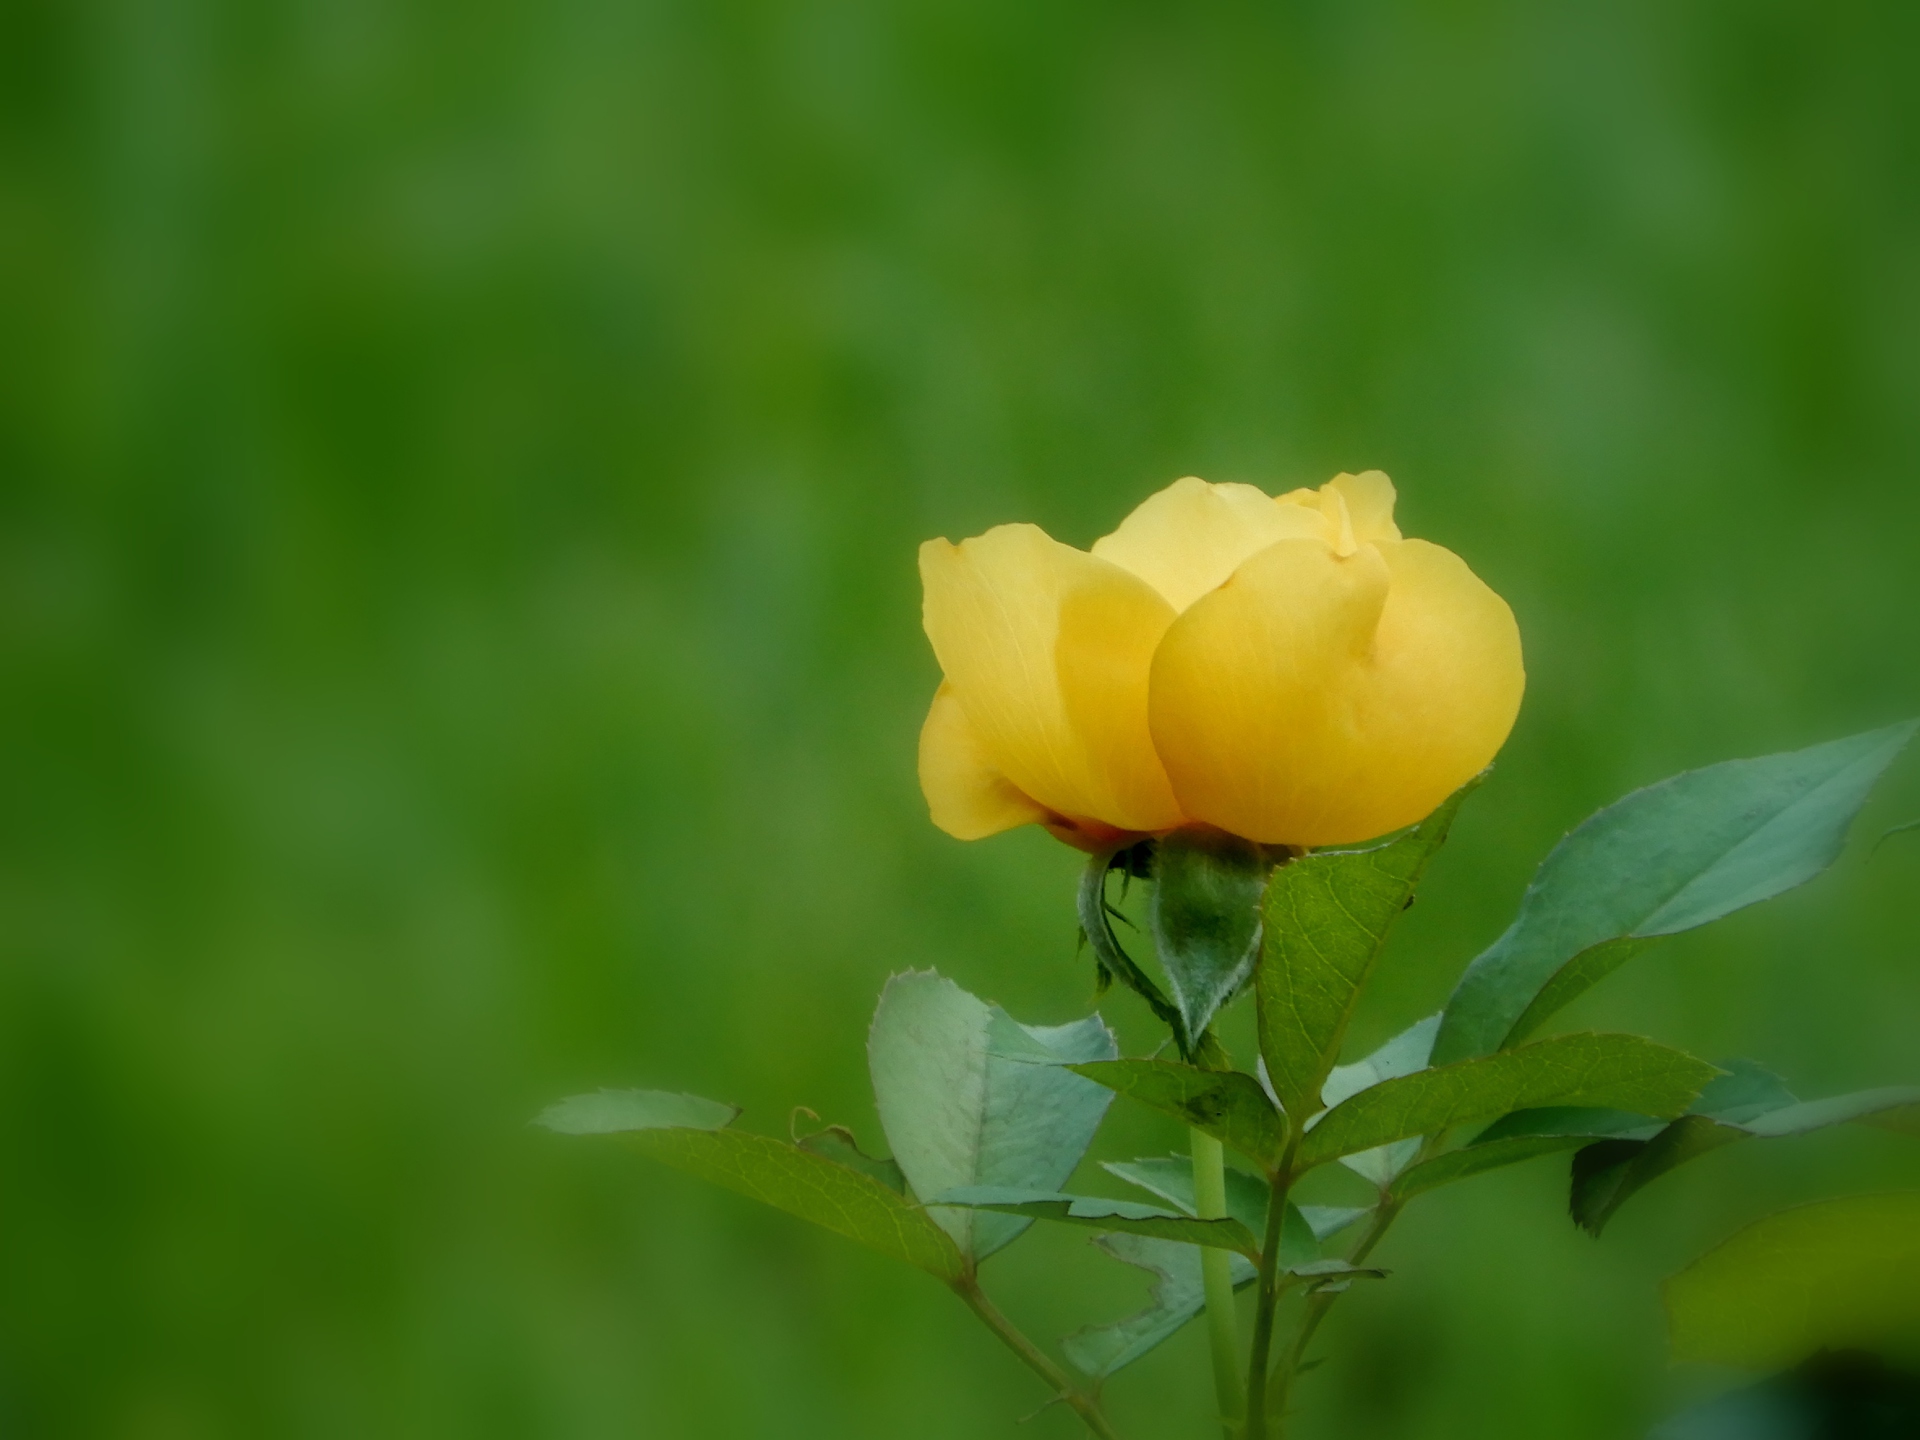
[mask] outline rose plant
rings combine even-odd
[[[1089,855],[1075,912],[1102,992],[1117,981],[1166,1024],[1171,1052],[1125,1058],[1097,1013],[1065,1026],[1031,1027],[928,970],[895,975],[879,999],[867,1058],[890,1158],[874,1158],[839,1125],[784,1139],[736,1128],[734,1107],[665,1091],[604,1091],[559,1102],[541,1120],[563,1134],[618,1134],[647,1153],[922,1268],[950,1287],[1100,1437],[1116,1436],[1101,1384],[1204,1313],[1222,1431],[1243,1440],[1280,1435],[1324,1317],[1351,1289],[1385,1278],[1374,1251],[1405,1206],[1441,1186],[1546,1154],[1570,1152],[1572,1218],[1596,1236],[1630,1196],[1683,1163],[1728,1145],[1854,1122],[1920,1134],[1920,1088],[1897,1087],[1807,1102],[1753,1061],[1708,1062],[1635,1034],[1538,1033],[1567,1004],[1662,937],[1695,928],[1808,881],[1839,858],[1856,813],[1917,726],[1906,722],[1781,755],[1721,763],[1638,790],[1576,827],[1543,862],[1510,927],[1466,966],[1446,1005],[1367,1056],[1345,1058],[1348,1031],[1397,918],[1511,729],[1525,688],[1519,632],[1509,607],[1449,550],[1400,535],[1388,477],[1371,471],[1283,495],[1186,478],[1153,496],[1084,553],[1024,524],[921,547],[925,628],[944,675],[920,734],[919,775],[934,824],[964,841],[1035,823]],[[1764,1220],[1674,1278],[1667,1293],[1677,1354],[1787,1371],[1669,1424],[1672,1440],[1720,1434],[1730,1414],[1764,1413],[1787,1440],[1811,1437],[1849,1404],[1912,1423],[1920,1404],[1887,1346],[1920,1321],[1920,1195],[1854,1197]],[[1087,1227],[1110,1256],[1154,1275],[1149,1307],[1067,1337],[1062,1366],[999,1311],[981,1286],[981,1265],[1038,1221]],[[1189,1153],[1104,1163],[1136,1199],[1066,1191],[1116,1094],[1188,1127]],[[1258,1056],[1238,1066],[1216,1033],[1222,1009],[1251,994]],[[1332,1166],[1364,1181],[1363,1204],[1306,1204],[1301,1182]],[[1132,953],[1112,924],[1137,880],[1153,956]]]

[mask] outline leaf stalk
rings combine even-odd
[[[1315,1333],[1343,1291],[1322,1289],[1309,1296],[1295,1339],[1274,1370],[1269,1392],[1269,1413],[1263,1420],[1272,1427],[1265,1433],[1277,1440],[1284,1435],[1286,1411],[1293,1383],[1297,1377]],[[1398,1216],[1403,1203],[1382,1200],[1366,1231],[1349,1256],[1349,1263],[1358,1266],[1369,1256]]]
[[[1007,1347],[1055,1391],[1058,1399],[1072,1408],[1080,1417],[1091,1434],[1101,1440],[1121,1440],[1105,1416],[1097,1399],[1079,1386],[993,1304],[980,1287],[975,1276],[969,1273],[951,1284],[953,1291]]]

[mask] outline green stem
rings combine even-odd
[[[1275,1368],[1275,1383],[1272,1388],[1270,1419],[1274,1422],[1271,1433],[1277,1437],[1284,1433],[1284,1416],[1291,1389],[1314,1335],[1342,1291],[1321,1290],[1309,1298],[1297,1335],[1287,1354]],[[1377,1208],[1367,1231],[1348,1257],[1350,1264],[1359,1265],[1366,1259],[1398,1216],[1400,1204],[1384,1202]]]
[[[972,1274],[952,1283],[953,1290],[1002,1342],[1056,1391],[1057,1398],[1075,1410],[1092,1434],[1102,1440],[1119,1440],[1119,1436],[1105,1417],[1096,1399],[1084,1391],[1001,1312],[985,1295]]]
[[[1230,1252],[1206,1246],[1200,1253],[1216,1390],[1224,1431],[1229,1440],[1237,1435],[1244,1412]],[[1195,1212],[1202,1220],[1226,1217],[1224,1149],[1220,1141],[1196,1128],[1191,1133]]]
[[[1275,1315],[1281,1291],[1280,1250],[1292,1176],[1296,1142],[1289,1141],[1280,1164],[1271,1179],[1265,1230],[1262,1245],[1255,1316],[1248,1367],[1245,1440],[1267,1440],[1266,1394]]]

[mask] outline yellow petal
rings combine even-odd
[[[1364,663],[1390,587],[1387,566],[1372,547],[1341,558],[1324,540],[1290,540],[1274,545],[1244,563],[1226,584],[1190,608],[1172,625],[1154,660],[1150,706],[1153,735],[1183,809],[1192,816],[1239,835],[1269,843],[1314,844],[1324,799],[1315,766],[1346,724],[1345,680]]]
[[[1283,538],[1318,533],[1320,528],[1310,517],[1282,511],[1262,490],[1243,484],[1213,484],[1188,476],[1152,496],[1135,509],[1113,533],[1095,542],[1091,552],[1145,579],[1179,612],[1225,581],[1244,559]]]
[[[1060,544],[1032,525],[1008,525],[964,542],[929,541],[921,548],[925,628],[954,695],[987,761],[1035,803],[1070,819],[1092,819],[1125,831],[1170,829],[1182,819],[1147,729],[1147,687],[1152,655],[1174,611],[1150,585],[1116,565]]]
[[[1520,633],[1510,607],[1453,552],[1421,540],[1378,543],[1394,579],[1375,641],[1370,683],[1359,691],[1359,723],[1377,751],[1397,756],[1396,764],[1380,767],[1374,784],[1356,793],[1350,831],[1373,836],[1415,821],[1493,760],[1512,729],[1526,685]]]
[[[1344,496],[1339,489],[1330,484],[1318,492],[1319,506],[1325,519],[1327,538],[1336,556],[1345,557],[1352,555],[1358,548],[1351,516]]]
[[[1524,683],[1517,628],[1508,607],[1452,554],[1422,541],[1369,544],[1342,558],[1325,542],[1284,542],[1252,558],[1224,586],[1190,608],[1171,627],[1154,662],[1150,703],[1152,731],[1182,807],[1194,818],[1261,842],[1319,845],[1365,840],[1418,820],[1492,759],[1512,725]]]
[[[970,841],[1022,825],[1046,820],[1050,813],[1023,793],[991,763],[950,686],[943,683],[936,693],[920,735],[918,765],[920,781],[934,824],[956,838]]]
[[[1371,470],[1357,475],[1341,473],[1322,489],[1338,493],[1344,501],[1356,540],[1361,543],[1377,542],[1385,540],[1397,541],[1402,538],[1393,518],[1397,494],[1388,476],[1381,471]]]

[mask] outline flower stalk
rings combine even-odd
[[[1265,1440],[1268,1432],[1267,1399],[1270,1358],[1276,1312],[1281,1293],[1280,1251],[1298,1141],[1290,1140],[1281,1161],[1271,1177],[1267,1217],[1262,1244],[1255,1317],[1248,1365],[1245,1440]]]
[[[1238,1333],[1230,1255],[1226,1250],[1202,1248],[1200,1255],[1216,1395],[1227,1440],[1236,1440],[1246,1408],[1241,1380]],[[1227,1216],[1223,1143],[1197,1128],[1191,1133],[1195,1212],[1201,1219],[1215,1219]]]

